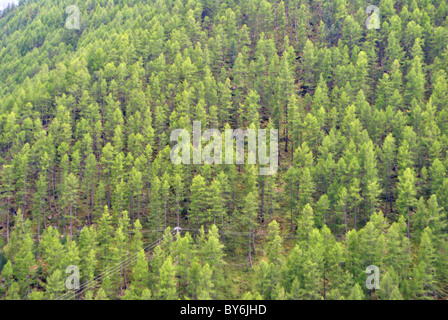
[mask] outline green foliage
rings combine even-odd
[[[80,30],[63,28],[67,1],[30,0],[0,12],[0,295],[5,299],[56,299],[65,293],[66,266],[78,265],[82,284],[116,267],[116,273],[80,294],[83,299],[337,299],[446,299],[448,276],[447,234],[448,180],[446,176],[448,143],[447,78],[448,70],[447,1],[379,1],[381,16],[372,15],[374,25],[381,18],[380,30],[365,29],[366,12],[361,1],[158,1],[151,3],[127,0],[77,3],[82,14]],[[201,121],[202,129],[259,128],[279,130],[278,173],[270,176],[259,176],[260,164],[216,165],[174,165],[169,158],[173,143],[169,138],[174,129],[192,130],[192,121]],[[366,266],[375,265],[381,269],[381,289],[370,292],[364,288]],[[182,228],[176,235],[170,234],[174,226]]]

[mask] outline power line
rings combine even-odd
[[[138,252],[129,257],[125,260],[110,268],[95,278],[90,280],[86,282],[81,286],[77,289],[84,287],[80,292],[71,292],[67,293],[58,299],[63,299],[72,295],[76,296],[82,293],[87,290],[92,288],[99,283],[102,279],[115,273],[119,271],[121,267],[128,267],[132,263],[137,260]],[[156,247],[158,243],[164,238],[164,236],[146,246],[143,250],[145,251],[148,250],[148,252]]]
[[[121,271],[121,267],[126,267],[130,266],[133,262],[137,260],[138,252],[129,257],[125,260],[120,262],[114,266],[108,269],[101,274],[94,278],[82,284],[77,290],[80,288],[84,288],[79,292],[69,292],[61,296],[56,300],[62,300],[70,297],[79,295],[85,291],[92,288],[99,283],[102,279],[115,273]],[[147,245],[143,250],[147,253],[154,249],[165,237],[165,236],[162,237]],[[180,230],[176,228],[171,232],[173,236]]]

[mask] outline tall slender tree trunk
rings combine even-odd
[[[137,214],[139,221],[140,219],[140,194],[139,194],[137,199],[138,205],[138,210]]]
[[[9,227],[10,219],[10,212],[8,207],[7,212],[7,243],[9,243],[10,239],[10,235],[9,237],[10,231],[10,225]]]
[[[164,200],[164,229],[168,228],[167,227],[167,198],[165,194],[164,198],[165,202]]]
[[[43,215],[44,229],[46,229],[46,207],[44,204],[44,210]],[[48,198],[49,211],[50,209],[51,211],[50,196],[49,191],[47,187],[46,194]]]
[[[24,223],[26,219],[26,209],[25,211],[26,205],[26,197],[27,193],[26,182],[26,177],[25,175],[24,184],[24,193],[22,209],[22,219]]]
[[[252,230],[252,242],[254,255],[256,253],[255,242],[255,235],[253,227]]]
[[[325,263],[324,265],[324,273],[323,277],[324,287],[323,296],[324,294],[324,300],[326,300],[326,272]]]
[[[90,202],[90,194],[87,189],[87,200],[86,211],[87,221],[88,225],[91,225],[91,218],[89,210]]]
[[[91,204],[91,223],[93,223],[94,219],[94,200],[93,202],[94,194],[94,185],[92,184],[90,200]]]
[[[291,143],[291,162],[293,162],[294,158],[294,140],[292,140]]]
[[[410,239],[410,219],[409,214],[410,216],[409,208],[408,206],[408,210],[407,223],[407,234],[409,241]]]
[[[71,204],[70,209],[70,240],[72,241],[73,222],[73,218],[72,214],[73,214],[72,210],[73,206]]]
[[[260,215],[261,221],[263,224],[264,220],[264,207],[265,189],[265,180],[263,179],[261,183],[261,198]]]
[[[180,223],[179,219],[180,211],[179,209],[180,205],[178,200],[177,202],[177,227],[179,227],[179,221]]]
[[[40,243],[40,236],[41,222],[41,217],[39,214],[38,223],[38,240]]]
[[[347,210],[345,207],[344,213],[345,227],[346,235],[348,231],[347,220]]]
[[[248,254],[248,260],[251,268],[252,266],[251,250],[251,234],[249,231],[249,239]]]

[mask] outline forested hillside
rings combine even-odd
[[[330,300],[448,299],[448,157],[448,2],[444,0],[383,0],[370,3],[363,0],[86,0],[27,0],[0,13],[0,299],[325,299]],[[260,176],[257,164],[173,164],[169,155],[174,144],[169,137],[176,128],[192,131],[193,121],[201,121],[202,129],[279,129],[278,173]],[[379,267],[380,289],[366,288],[367,266]],[[81,16],[79,29],[66,27],[69,5],[77,5]],[[66,287],[69,265],[79,268],[80,289]],[[379,14],[365,12],[370,4],[378,6]],[[370,15],[377,28],[365,24]]]

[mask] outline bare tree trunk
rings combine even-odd
[[[128,289],[126,274],[126,268],[124,265],[123,267],[124,283],[125,289]]]
[[[254,254],[256,253],[255,244],[255,235],[253,227],[252,230],[252,241]]]
[[[26,219],[26,209],[25,211],[26,205],[26,200],[27,196],[26,198],[27,193],[26,184],[26,177],[25,175],[24,189],[24,193],[22,209],[22,219],[24,223]]]
[[[90,195],[88,191],[87,194],[87,200],[86,211],[87,221],[88,225],[91,225],[91,217],[89,212],[90,200]]]
[[[264,222],[264,206],[265,188],[265,180],[263,179],[261,183],[261,190],[262,188],[261,197],[261,201],[260,212],[261,222]]]
[[[324,290],[323,294],[324,296],[324,300],[326,300],[326,269],[324,265],[324,275],[323,279],[324,283]]]
[[[43,215],[44,229],[46,229],[46,207],[44,204],[43,209],[44,207],[43,211]],[[50,196],[48,190],[48,189],[47,187],[46,194],[48,198],[48,202],[49,208],[51,211],[50,200]]]
[[[138,205],[138,207],[137,216],[140,221],[140,195],[138,195],[137,199]]]
[[[91,223],[93,223],[94,219],[94,199],[93,201],[94,195],[94,187],[92,183],[91,195],[90,199],[91,203]]]
[[[111,191],[110,180],[110,176],[109,174],[108,181],[108,187],[106,199],[107,204],[109,209],[111,208]]]
[[[73,221],[72,217],[73,219],[72,214],[72,206],[70,206],[70,239],[72,242],[72,236],[73,226],[72,219]]]
[[[180,223],[179,219],[179,215],[180,213],[179,210],[180,212],[179,207],[180,205],[178,200],[177,202],[177,227],[179,227],[179,221]]]
[[[291,140],[291,160],[293,163],[294,157],[294,140]]]
[[[232,208],[234,212],[235,208],[235,199],[236,201],[235,197],[235,193],[236,192],[232,191]]]
[[[198,204],[197,220],[197,226],[198,236],[199,234],[199,219],[201,205],[200,207],[200,201]]]
[[[223,246],[224,244],[224,214],[222,211],[222,217],[221,221],[222,219],[222,223],[221,225],[222,231],[221,236],[222,234],[221,239]]]
[[[167,198],[165,194],[164,198],[165,202],[164,200],[164,229],[168,228],[167,227],[167,203],[166,198]]]
[[[9,209],[8,207],[7,214],[7,243],[9,243],[10,239],[9,235],[10,233],[10,225],[9,227],[10,219],[10,214]]]
[[[298,20],[296,17],[294,22],[295,26],[295,29],[294,27],[295,31],[295,39],[297,43],[298,40],[298,30],[297,26],[298,24]]]
[[[249,243],[248,250],[249,248],[248,253],[248,260],[251,268],[252,266],[251,250],[251,234],[249,231]]]
[[[409,213],[410,215],[409,211],[409,207],[408,208],[407,226],[407,234],[409,241],[410,239],[410,224]]]
[[[40,236],[41,222],[41,218],[39,214],[38,223],[38,240],[40,243]]]
[[[130,191],[129,200],[129,215],[131,216],[133,221],[135,221],[135,217],[133,211],[132,211],[134,199],[133,194],[132,196]]]
[[[344,217],[345,223],[345,227],[346,235],[348,231],[347,222],[347,209],[345,207]]]

